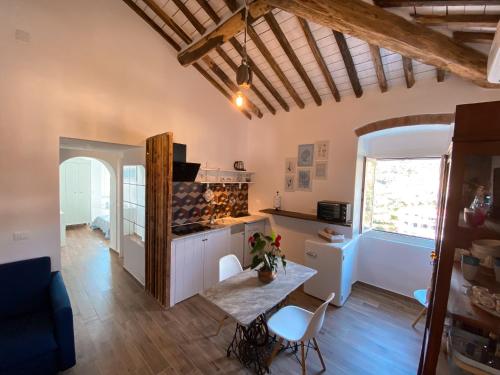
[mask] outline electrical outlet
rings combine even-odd
[[[13,233],[13,240],[16,241],[27,240],[29,237],[29,232],[25,231],[17,231]]]

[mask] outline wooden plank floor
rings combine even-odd
[[[232,337],[234,325],[228,322],[219,336],[214,336],[221,313],[199,297],[194,297],[165,312],[122,267],[118,256],[107,248],[107,243],[100,234],[84,227],[67,231],[67,246],[62,248],[63,276],[69,291],[74,313],[77,359],[77,365],[64,374],[250,374],[234,358],[226,359],[226,348]],[[416,329],[411,329],[411,323],[421,307],[412,301],[365,285],[356,285],[347,303],[341,308],[329,307],[323,330],[318,339],[327,367],[326,374],[373,374],[379,375],[416,374],[423,324],[419,324]],[[291,354],[280,354],[273,364],[271,370],[273,374],[300,374],[300,367]],[[310,309],[316,308],[321,302],[300,292],[292,294],[291,303]],[[308,375],[321,373],[321,366],[315,353],[311,351],[307,360]]]

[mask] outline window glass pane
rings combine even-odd
[[[141,226],[144,227],[145,227],[145,211],[144,207],[138,207],[137,210],[137,219],[136,223]]]
[[[140,165],[141,166],[137,166],[137,184],[140,185],[145,185],[145,170],[144,166]]]
[[[437,204],[440,174],[440,159],[380,159],[375,161],[375,168],[367,168],[365,175],[365,191],[364,200],[365,206],[363,216],[363,227],[378,230],[434,239],[437,213]]]
[[[141,165],[135,166],[124,166],[123,171],[124,182],[123,183],[123,206],[124,228],[124,235],[135,236],[144,241],[145,225],[145,168]]]
[[[137,204],[143,207],[145,206],[145,186],[137,186]]]
[[[130,185],[129,190],[129,202],[136,204],[137,204],[137,192],[136,185]]]

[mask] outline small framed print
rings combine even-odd
[[[329,157],[329,141],[319,141],[315,143],[315,160],[323,161],[327,161]]]
[[[311,169],[307,168],[308,169],[298,169],[298,171],[297,190],[304,191],[312,191],[312,180]]]
[[[296,174],[297,160],[297,158],[286,158],[285,161],[285,174]]]
[[[314,144],[304,144],[298,146],[298,157],[297,166],[300,167],[311,167],[313,166],[314,154]]]
[[[327,179],[328,169],[328,162],[326,161],[316,161],[315,163],[314,174],[314,178],[318,180],[325,180]]]
[[[294,192],[295,190],[295,175],[285,175],[285,192]]]

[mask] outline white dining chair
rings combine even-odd
[[[428,306],[427,295],[427,290],[425,289],[421,289],[419,290],[415,290],[414,293],[414,297],[423,307],[419,314],[412,324],[412,327],[416,327],[415,326],[426,313],[427,311]]]
[[[335,293],[331,293],[327,299],[314,313],[296,306],[286,306],[275,313],[269,320],[267,324],[270,331],[279,337],[278,342],[268,360],[268,366],[270,366],[274,358],[282,346],[284,340],[288,341],[291,346],[292,342],[296,344],[300,343],[301,351],[301,355],[302,375],[306,374],[306,366],[305,362],[306,358],[305,347],[309,348],[309,344],[312,339],[313,343],[313,348],[318,354],[323,370],[326,371],[326,367],[319,347],[316,338],[323,325],[325,313],[328,306],[335,296]]]
[[[220,282],[243,271],[241,264],[236,256],[232,254],[229,254],[219,259],[219,282]],[[216,336],[219,335],[220,331],[222,328],[224,323],[228,318],[227,314],[219,323],[218,330],[217,328]]]

